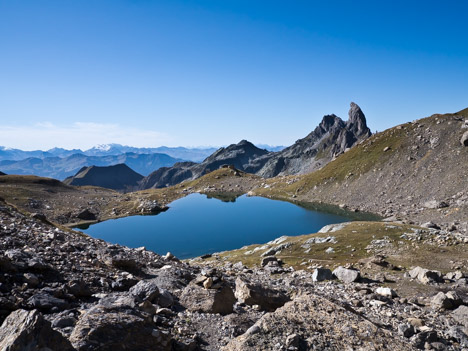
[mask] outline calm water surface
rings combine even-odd
[[[143,246],[160,254],[164,254],[169,251],[180,258],[187,258],[199,256],[203,254],[235,249],[247,245],[257,243],[264,243],[284,235],[300,235],[316,232],[322,227],[328,224],[348,221],[348,217],[315,211],[306,209],[288,202],[277,201],[259,197],[240,196],[235,202],[225,202],[199,194],[192,194],[170,204],[169,210],[154,216],[135,216],[106,221],[92,225],[86,229],[79,229],[93,237],[135,248]]]

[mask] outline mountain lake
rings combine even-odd
[[[344,211],[336,207],[309,204],[301,206],[293,203],[243,195],[239,197],[210,197],[200,194],[192,194],[171,203],[168,210],[155,215],[133,216],[109,220],[76,228],[92,237],[102,239],[115,244],[125,245],[134,248],[143,246],[159,254],[170,252],[180,259],[191,258],[205,254],[240,248],[246,245],[265,243],[284,235],[291,236],[315,233],[325,225],[353,220],[367,220],[376,219],[375,216]]]

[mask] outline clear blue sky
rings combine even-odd
[[[86,148],[98,143],[116,142],[138,146],[172,146],[227,145],[245,138],[253,142],[275,145],[288,145],[309,133],[320,121],[324,114],[334,113],[345,119],[351,100],[361,106],[373,131],[437,113],[452,112],[468,107],[468,1],[282,1],[228,0],[194,1],[104,0],[94,1],[0,0],[0,146],[46,149],[53,146]]]

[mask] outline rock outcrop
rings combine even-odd
[[[18,309],[10,314],[4,321],[0,329],[0,350],[11,351],[41,350],[62,351],[74,351],[70,341],[57,331],[53,330],[49,321],[45,320],[41,313],[35,310],[28,311],[22,309]]]

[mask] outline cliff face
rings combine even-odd
[[[218,150],[199,164],[182,163],[155,171],[140,183],[140,189],[157,188],[174,185],[183,181],[195,179],[226,164],[231,165],[240,170],[267,178],[282,175],[305,174],[320,168],[329,162],[335,157],[354,145],[370,136],[371,132],[367,126],[365,116],[357,104],[351,103],[349,118],[347,122],[333,114],[324,116],[322,122],[306,137],[297,141],[292,145],[279,152],[270,152],[258,148],[251,143],[245,140]]]

